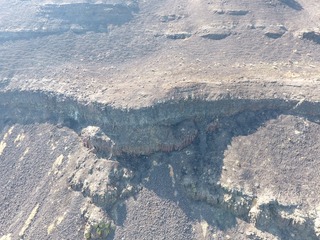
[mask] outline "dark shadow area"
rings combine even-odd
[[[214,181],[218,182],[221,176],[224,154],[225,151],[230,144],[233,138],[237,136],[245,136],[253,133],[268,120],[277,118],[281,113],[281,111],[267,110],[263,110],[255,112],[251,111],[243,112],[233,116],[229,117],[225,117],[219,118],[215,121],[216,127],[212,130],[208,129],[207,136],[207,152],[205,156],[201,156],[197,157],[204,160],[204,168],[214,169]]]
[[[183,210],[185,214],[191,222],[201,222],[201,220],[205,220],[207,222],[212,224],[217,227],[221,230],[225,230],[236,226],[237,223],[236,216],[229,211],[218,206],[214,206],[210,205],[203,201],[190,198],[190,195],[186,191],[185,186],[182,186],[179,179],[173,186],[172,178],[169,174],[168,164],[172,165],[173,168],[176,174],[179,176],[180,165],[177,169],[177,164],[169,160],[168,162],[154,168],[150,173],[150,177],[148,182],[142,185],[146,188],[156,193],[159,197],[163,199],[168,200],[174,203],[178,203],[178,207]],[[195,183],[199,180],[195,179]],[[164,162],[167,161],[163,158]]]
[[[201,37],[206,39],[215,40],[221,40],[226,38],[230,36],[232,34],[230,33],[211,33],[203,35]]]
[[[139,10],[137,4],[128,5],[124,4],[101,4],[79,3],[74,4],[62,4],[64,5],[49,4],[42,7],[40,15],[44,16],[50,20],[59,19],[64,21],[66,25],[72,24],[79,25],[84,30],[89,31],[100,32],[104,32],[108,25],[121,25],[129,21],[133,18],[133,14]]]
[[[283,36],[284,33],[278,33],[268,32],[264,34],[266,35],[264,36],[266,36],[273,39],[277,39]]]
[[[125,220],[127,215],[127,209],[125,204],[119,204],[116,206],[117,218],[115,220],[116,225],[121,226],[123,226]]]
[[[156,193],[161,198],[178,204],[185,214],[189,218],[191,222],[200,222],[203,220],[223,231],[236,227],[238,218],[248,222],[249,209],[237,212],[227,208],[223,202],[209,203],[207,197],[200,196],[207,191],[212,196],[221,196],[231,193],[218,185],[213,185],[209,183],[210,179],[215,183],[219,181],[222,173],[224,153],[234,137],[250,135],[255,132],[268,121],[277,118],[286,112],[273,110],[261,110],[259,111],[246,111],[232,116],[228,116],[215,119],[207,118],[198,119],[196,120],[208,123],[211,128],[203,129],[204,123],[197,124],[202,129],[198,128],[199,132],[205,132],[206,137],[198,137],[191,145],[180,151],[176,151],[171,153],[157,153],[156,158],[162,163],[158,166],[152,167],[144,167],[144,172],[148,172],[148,182],[142,183],[143,187],[148,189]],[[295,227],[290,221],[284,222],[279,211],[286,211],[290,215],[291,206],[281,206],[277,203],[265,205],[264,211],[269,213],[271,217],[268,224],[257,224],[257,228],[263,231],[268,232],[282,239],[291,235],[290,239],[300,239],[301,235]],[[304,226],[310,233],[311,239],[316,239],[314,233],[312,233],[313,227],[312,222],[306,222]],[[183,183],[186,178],[191,179],[191,184],[184,185]],[[233,193],[235,197],[242,196],[242,192]],[[175,180],[173,182],[170,167],[174,173]],[[208,169],[211,169],[211,175],[206,174]],[[243,195],[244,198],[252,198],[247,196]],[[296,237],[291,237],[294,232]],[[214,121],[214,127],[210,122]],[[135,170],[140,169],[135,166]],[[205,153],[202,149],[206,149]],[[135,163],[139,164],[137,160]]]
[[[303,10],[303,9],[302,5],[298,2],[294,0],[280,0],[280,2],[295,10],[299,11]]]
[[[302,34],[302,38],[307,40],[312,41],[318,44],[320,44],[320,34],[316,32],[312,31],[310,32],[305,32]]]
[[[176,33],[174,34],[168,34],[165,36],[169,39],[176,40],[186,39],[192,36],[192,34],[190,33]]]
[[[136,186],[141,186],[156,193],[160,198],[176,203],[192,221],[200,222],[201,218],[223,230],[234,227],[238,217],[246,221],[246,212],[240,213],[230,211],[219,198],[224,193],[229,193],[218,184],[222,172],[224,153],[234,137],[252,134],[267,121],[276,118],[281,114],[301,115],[314,121],[319,120],[320,112],[319,103],[304,102],[297,106],[297,101],[268,100],[238,100],[230,99],[209,102],[201,101],[191,101],[170,102],[143,109],[127,111],[95,103],[82,103],[70,98],[49,93],[18,91],[0,94],[0,127],[17,123],[23,124],[42,123],[60,124],[64,127],[68,127],[79,133],[83,127],[90,125],[99,126],[115,140],[120,139],[128,133],[127,129],[132,128],[137,131],[141,128],[148,126],[157,126],[165,124],[182,128],[180,123],[194,121],[198,131],[198,137],[189,145],[178,151],[166,152],[156,152],[149,155],[142,155],[134,156],[129,154],[116,157],[120,164],[133,171],[135,175],[131,183]],[[122,225],[126,219],[127,211],[126,207],[118,207],[117,212],[121,214],[116,224]],[[281,237],[289,229],[282,225],[274,232]],[[207,196],[218,196],[209,204]],[[153,163],[154,160],[159,160],[159,165]],[[144,140],[148,145],[148,136]],[[130,145],[136,145],[133,140]],[[272,232],[268,228],[264,231]]]
[[[205,192],[208,191],[211,196],[220,196],[228,192],[217,185],[213,186],[209,184],[209,179],[216,184],[220,179],[223,165],[224,153],[228,146],[231,142],[233,137],[252,134],[267,121],[278,117],[283,112],[272,110],[263,110],[259,111],[247,111],[231,116],[215,119],[203,117],[196,120],[201,122],[195,124],[198,126],[199,136],[191,145],[180,151],[176,151],[169,153],[157,153],[155,158],[159,159],[160,165],[147,169],[143,166],[144,172],[148,172],[148,182],[143,183],[143,187],[155,192],[160,198],[168,200],[175,203],[178,202],[180,207],[192,222],[199,222],[202,220],[212,224],[222,231],[235,227],[237,223],[237,217],[247,221],[246,214],[242,213],[236,214],[228,209],[222,204],[218,203],[214,204],[207,203],[201,191]],[[212,121],[216,123],[215,127],[206,128],[207,124],[212,125]],[[207,175],[207,169],[211,169],[211,174]],[[174,172],[174,181],[172,175],[170,175],[170,171]],[[189,179],[190,183],[184,184],[187,180],[185,179]]]
[[[314,231],[314,225],[313,221],[309,220],[309,219],[305,221],[301,222],[292,222],[292,219],[285,219],[281,216],[284,213],[293,214],[294,210],[296,206],[283,206],[277,202],[274,202],[263,205],[261,208],[262,212],[271,217],[268,218],[262,217],[259,219],[257,221],[256,227],[262,231],[270,232],[274,235],[279,237],[281,239],[289,239],[293,240],[308,239],[320,239],[316,235]],[[303,232],[299,231],[300,229],[304,229]],[[308,236],[308,238],[305,237]]]
[[[130,183],[137,186],[138,185],[142,182],[144,178],[146,178],[151,168],[152,163],[148,156],[131,156],[127,154],[122,155],[124,156],[117,157],[117,161],[122,165],[120,166],[129,169],[134,172],[134,176],[130,181]],[[106,157],[103,155],[99,156],[102,157]]]
[[[108,32],[108,26],[113,25],[120,26],[132,20],[134,13],[138,12],[139,8],[137,2],[129,5],[125,4],[101,4],[79,3],[73,4],[64,4],[60,5],[56,4],[48,4],[41,7],[37,17],[47,18],[48,30],[22,31],[12,32],[8,31],[4,32],[0,32],[0,42],[23,40],[28,40],[36,38],[40,38],[52,35],[60,35],[64,33],[71,32],[78,34],[83,34],[87,32],[92,32],[101,33]],[[63,21],[63,27],[57,27],[55,21]]]
[[[250,12],[247,10],[230,10],[226,12],[228,15],[237,16],[244,16],[248,14]]]
[[[7,78],[0,81],[0,89],[4,89],[6,87],[10,84],[10,78]],[[1,71],[1,67],[0,69]]]
[[[62,30],[60,31],[46,31],[48,32],[40,31],[29,31],[11,32],[0,32],[0,43],[6,42],[8,41],[27,40],[35,39],[36,38],[40,38],[52,35],[60,35],[68,31],[66,30]]]

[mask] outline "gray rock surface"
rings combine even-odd
[[[320,32],[318,25],[320,3],[315,0],[228,0],[220,1],[166,0],[162,1],[118,0],[89,1],[85,0],[0,1],[0,240],[31,239],[242,239],[319,239],[320,227],[318,158],[320,123],[319,90]]]

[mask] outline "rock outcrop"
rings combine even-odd
[[[228,0],[222,1],[166,0],[162,1],[110,0],[95,1],[81,0],[25,0],[0,1],[0,239],[182,239],[283,239],[287,240],[320,239],[319,176],[320,88],[319,83],[320,50],[317,20],[319,15],[320,3],[315,0]]]

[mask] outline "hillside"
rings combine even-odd
[[[31,239],[218,239],[320,239],[319,181],[320,109],[319,101],[320,31],[318,24],[320,16],[320,2],[313,0],[164,0],[160,1],[124,0],[45,0],[15,0],[9,1],[0,0],[0,236],[0,240]]]

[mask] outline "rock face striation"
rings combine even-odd
[[[139,10],[137,3],[133,1],[127,4],[122,1],[116,1],[108,3],[81,2],[60,3],[41,3],[29,12],[24,16],[32,21],[25,23],[25,27],[16,26],[16,29],[4,29],[0,33],[0,41],[7,41],[29,39],[53,35],[60,34],[70,31],[78,34],[85,33],[89,31],[98,32],[108,32],[108,26],[113,25],[118,26],[124,24],[133,18],[133,14]],[[25,4],[31,8],[32,4]],[[23,20],[23,16],[16,21]]]
[[[0,102],[0,239],[262,239],[320,239],[319,166],[320,99],[319,90],[319,36],[316,21],[320,4],[314,0],[283,0],[171,1],[124,1],[120,0],[92,1],[79,0],[61,1],[0,1]]]
[[[19,229],[19,225],[2,234],[10,235],[12,239],[18,236],[27,238],[40,237],[65,238],[61,231],[64,221],[75,221],[71,229],[81,227],[78,237],[90,239],[122,238],[127,235],[136,220],[142,224],[144,212],[142,204],[167,201],[176,204],[169,207],[169,212],[178,207],[181,211],[182,224],[190,230],[181,230],[175,215],[169,215],[160,225],[160,216],[154,216],[159,234],[165,234],[161,228],[167,228],[166,220],[178,224],[168,236],[182,234],[181,238],[200,238],[202,230],[207,237],[237,234],[240,239],[261,238],[301,239],[304,235],[314,240],[318,238],[318,215],[314,208],[317,204],[317,143],[317,136],[320,113],[317,103],[275,100],[245,101],[244,105],[241,99],[210,102],[189,101],[165,103],[141,110],[123,111],[109,109],[106,116],[100,106],[93,104],[87,105],[65,98],[61,101],[56,96],[43,93],[18,92],[1,94],[1,120],[3,128],[1,147],[1,159],[4,164],[15,156],[12,173],[3,173],[13,175],[12,185],[20,184],[14,179],[27,177],[25,170],[18,170],[27,162],[33,166],[43,159],[42,154],[48,154],[53,157],[46,158],[45,167],[39,167],[39,174],[30,168],[30,174],[48,183],[42,186],[33,177],[28,180],[29,187],[22,181],[22,187],[36,192],[35,197],[28,199],[26,207],[15,212],[24,212],[37,206],[33,219],[19,232],[12,229]],[[76,201],[73,212],[69,214],[69,200],[61,202],[60,216],[55,216],[47,202],[51,199],[59,200],[65,194]],[[204,217],[205,230],[199,225],[197,231],[190,231],[201,219],[198,214],[204,214],[206,208],[220,213]],[[49,213],[55,219],[47,229],[39,230],[48,225],[42,215]],[[237,219],[247,226],[229,226],[225,229],[224,222],[232,222]],[[132,237],[149,236],[148,228],[140,232],[134,232]],[[49,148],[37,149],[37,143]],[[1,192],[8,195],[5,184]],[[14,216],[5,215],[9,223]],[[1,228],[6,229],[7,223],[3,222]],[[151,199],[140,199],[140,194]],[[23,94],[23,100],[14,97]],[[3,165],[4,172],[10,166]],[[157,196],[149,196],[151,190]],[[226,105],[231,108],[222,112]],[[130,212],[141,208],[141,212]],[[35,141],[33,146],[28,141]],[[18,186],[14,191],[21,191]],[[16,192],[17,198],[22,193]]]

